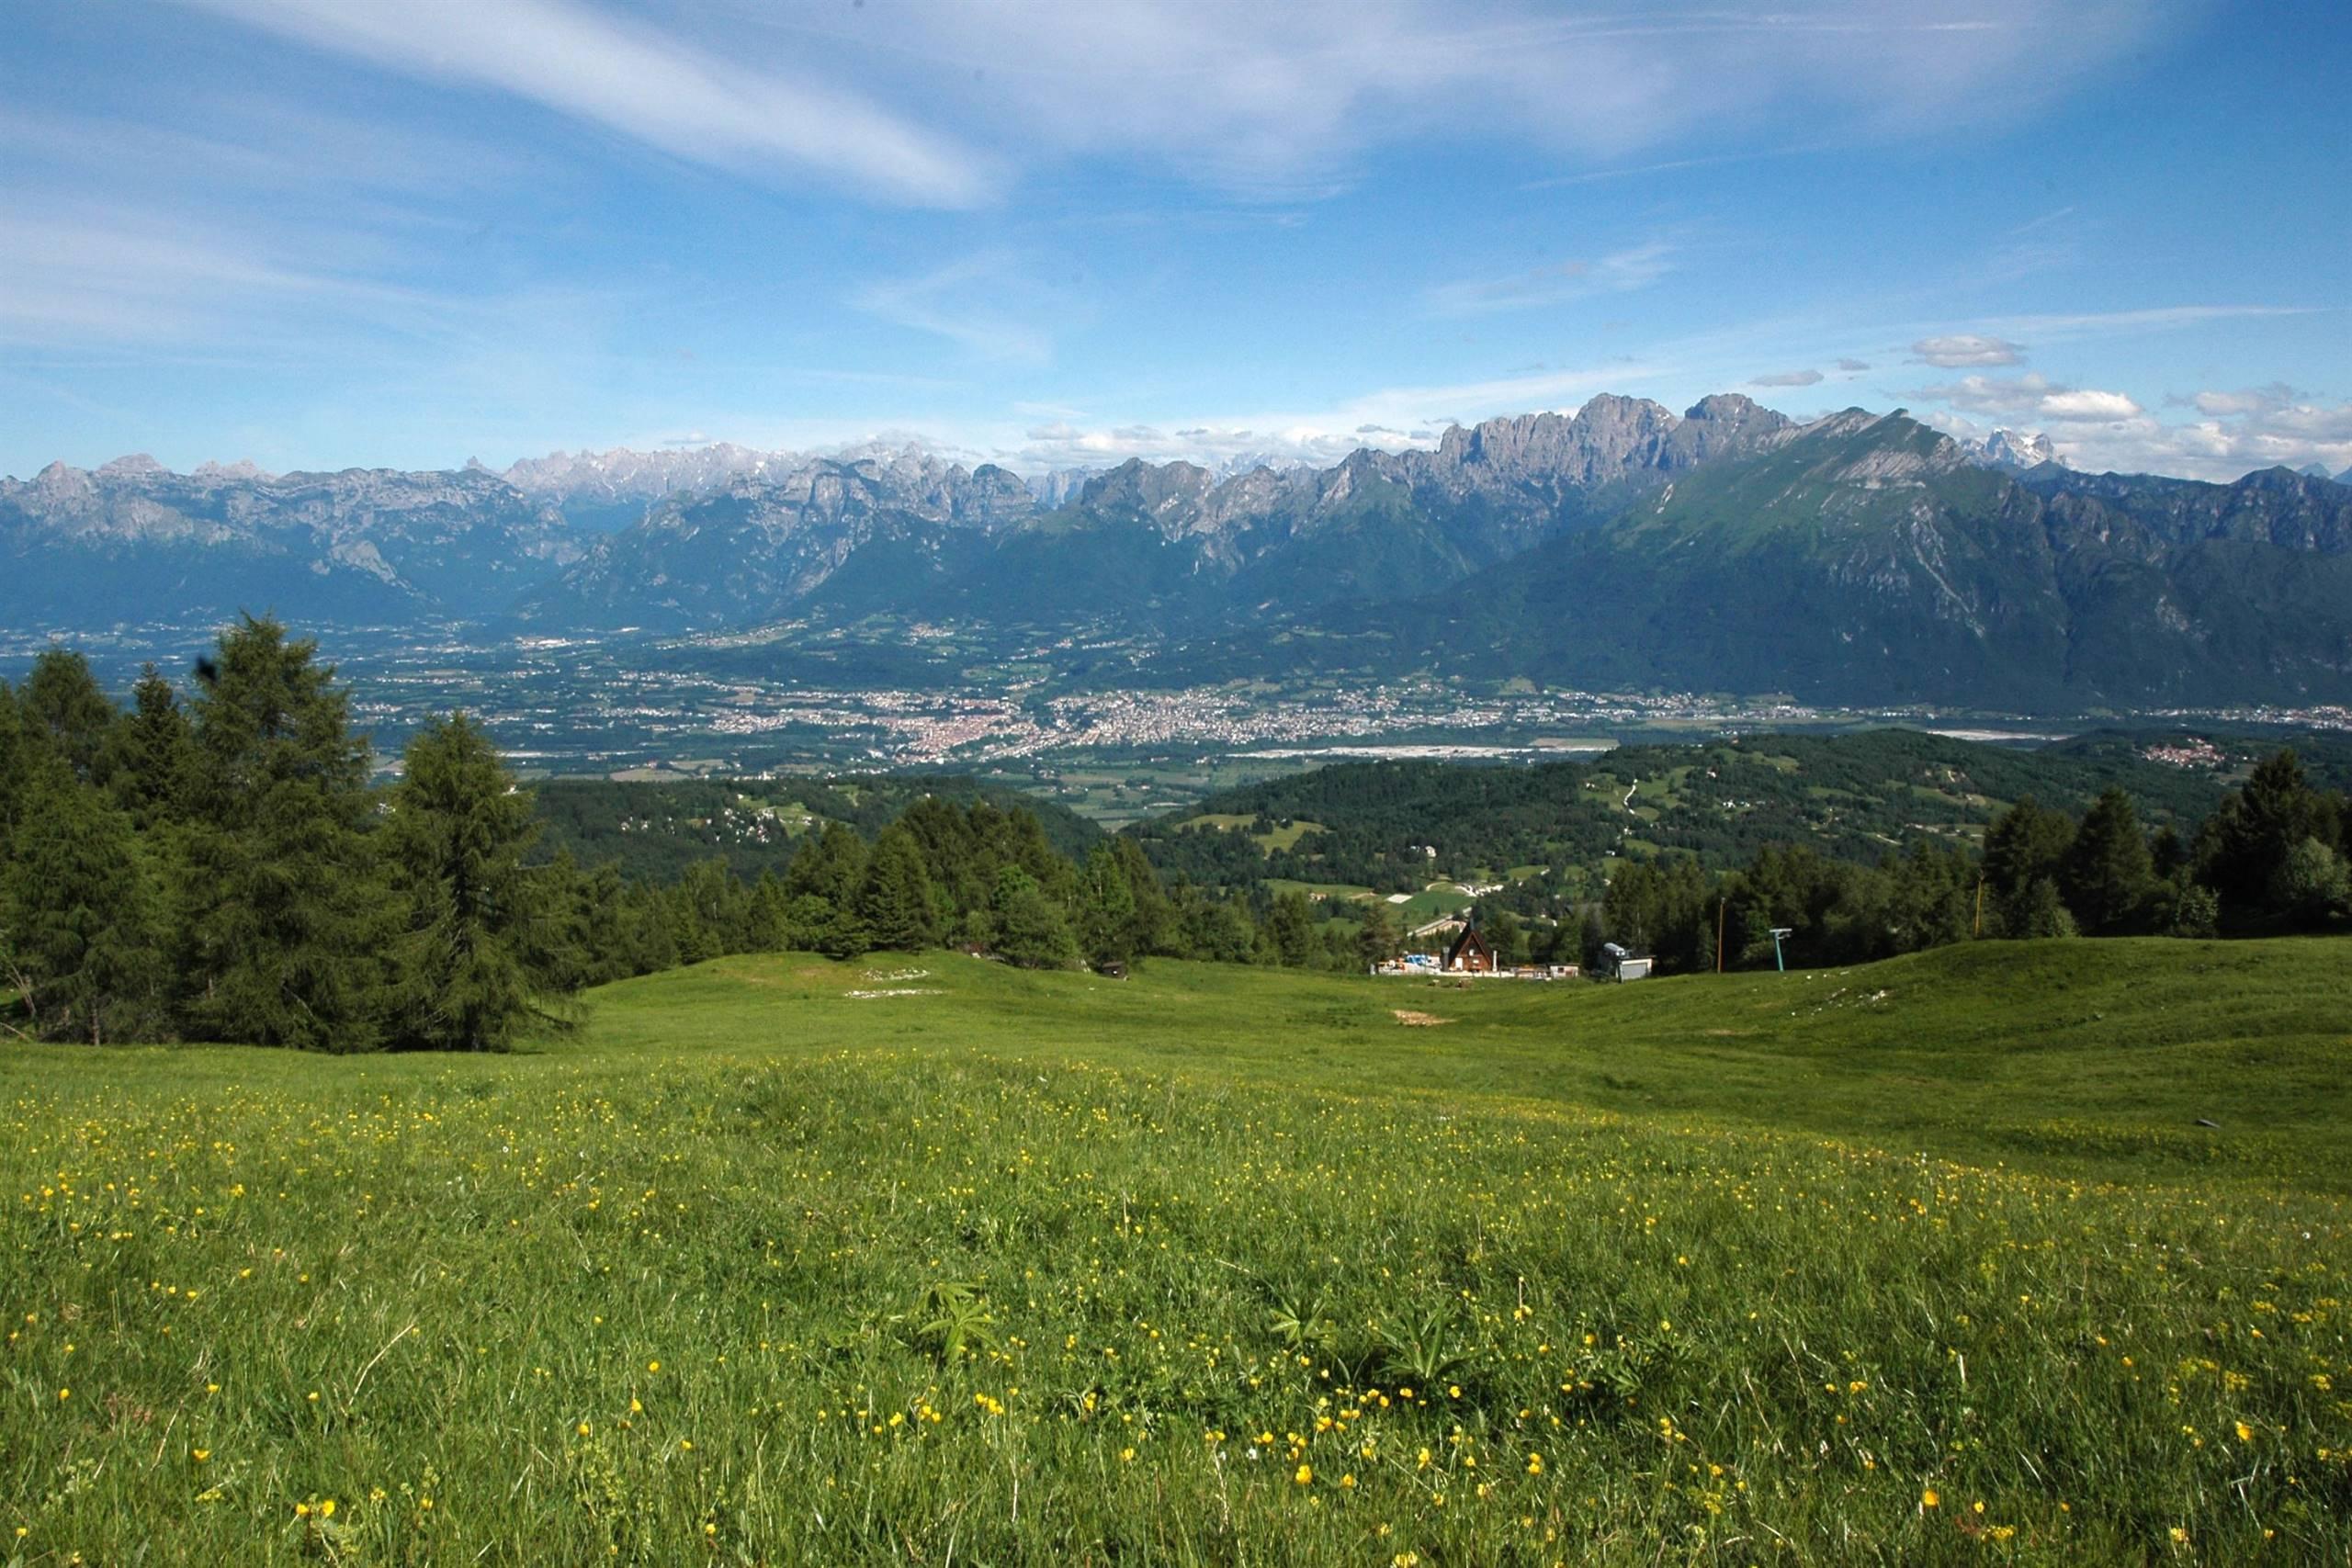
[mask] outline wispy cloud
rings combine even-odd
[[[1505,276],[1462,279],[1440,285],[1429,290],[1429,306],[1438,315],[1459,316],[1560,304],[1597,295],[1630,292],[1652,286],[1672,271],[1677,246],[1656,239],[1588,261],[1572,260]]]
[[[2023,315],[1990,319],[1983,324],[1992,331],[2038,338],[2061,338],[2117,335],[2188,327],[2218,321],[2278,317],[2317,313],[2317,308],[2256,305],[2188,305],[2111,311]]]
[[[241,322],[250,342],[272,339],[268,324],[323,310],[412,323],[425,331],[455,306],[436,295],[314,264],[272,258],[278,247],[245,231],[214,231],[134,209],[77,203],[40,212],[0,209],[0,270],[10,281],[0,292],[0,339],[33,344],[222,341]]]
[[[1008,310],[1005,301],[1038,292],[1008,254],[1001,252],[987,252],[967,257],[914,277],[873,282],[857,288],[850,298],[854,307],[899,325],[945,338],[982,359],[1043,364],[1052,359],[1053,341],[1046,331]]]
[[[758,175],[813,174],[860,186],[887,199],[922,205],[966,206],[986,198],[999,183],[992,161],[861,96],[815,78],[747,66],[648,27],[625,23],[571,0],[408,0],[397,7],[356,0],[319,6],[298,0],[183,0],[190,4],[294,40],[417,77],[499,90],[685,159]]]
[[[2024,350],[2018,344],[1996,336],[1974,333],[1957,333],[1923,338],[1912,344],[1912,351],[1918,362],[1943,368],[2011,366],[2024,362]]]
[[[1794,388],[1816,385],[1826,378],[1821,371],[1812,368],[1803,369],[1760,375],[1751,378],[1749,385],[1760,388]]]

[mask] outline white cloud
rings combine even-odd
[[[1942,368],[2013,366],[2023,362],[2025,353],[2019,345],[1998,337],[1975,333],[1959,333],[1922,338],[1912,344],[1912,350],[1919,362]]]
[[[2036,412],[2046,418],[2071,421],[2119,421],[2135,417],[2143,412],[2141,406],[2127,395],[2118,392],[2091,389],[2052,391],[2040,400]]]
[[[1436,134],[1468,136],[1574,159],[1618,156],[1712,126],[1752,130],[1777,118],[1818,140],[1849,129],[1935,130],[2012,117],[2157,31],[2172,18],[2170,0],[1976,0],[1963,23],[1896,13],[1874,0],[1824,0],[1758,12],[1688,4],[1636,11],[1510,0],[1467,8],[1442,0],[1012,0],[979,7],[956,0],[896,0],[810,20],[794,12],[772,23],[780,38],[837,54],[850,71],[890,71],[953,101],[965,120],[1011,122],[1026,139],[1080,155],[1141,150],[1195,177],[1244,189],[1311,190],[1344,181],[1369,150]]]
[[[1751,378],[1749,385],[1761,388],[1791,388],[1815,385],[1825,378],[1823,373],[1817,369],[1807,368],[1799,370],[1761,375]]]
[[[409,0],[397,6],[363,0],[184,0],[187,3],[300,42],[420,77],[497,89],[688,160],[758,175],[814,173],[856,185],[886,199],[923,205],[967,206],[989,197],[998,181],[991,161],[815,73],[752,67],[724,49],[698,49],[651,27],[622,22],[573,0]]]
[[[1918,400],[1946,404],[1972,413],[1999,417],[2085,422],[2129,420],[2143,412],[2138,402],[2121,392],[2080,389],[2054,384],[2038,373],[2030,372],[2017,378],[1999,378],[1972,374],[1954,382],[1918,389],[1908,395]]]
[[[1671,271],[1674,246],[1660,240],[1605,254],[1595,261],[1574,260],[1502,277],[1462,279],[1437,286],[1429,293],[1430,307],[1440,315],[1468,315],[1563,303],[1596,295],[1629,292],[1651,286]]]
[[[2217,417],[2271,412],[2293,405],[2303,395],[2283,383],[2274,383],[2266,387],[2228,391],[2202,390],[2187,400],[2170,400],[2188,402],[2201,413]]]
[[[1572,163],[1621,156],[1717,127],[1748,133],[1781,122],[1820,141],[1848,131],[1934,131],[2014,118],[2167,26],[2177,0],[1976,0],[1965,21],[1897,15],[1874,0],[1822,0],[1760,13],[1683,5],[1638,13],[1505,0],[1468,12],[1444,0],[1131,0],[904,1],[853,6],[662,6],[640,23],[581,0],[181,0],[275,33],[419,77],[495,88],[700,163],[756,169],[777,164],[867,185],[889,199],[956,205],[987,197],[1006,164],[1141,153],[1182,175],[1246,193],[1313,196],[1343,186],[1374,151],[1439,134],[1509,143]]]
[[[2321,405],[2284,386],[2199,394],[2167,401],[2197,409],[2204,417],[2183,423],[2165,423],[2123,394],[2056,387],[2031,374],[2005,380],[1970,376],[1947,386],[1920,389],[1912,395],[1944,404],[1927,416],[1939,427],[1966,436],[1981,434],[1985,423],[2047,424],[2046,433],[2070,465],[2086,471],[2149,472],[2225,482],[2255,470],[2279,465],[2298,468],[2315,462],[2334,472],[2352,464],[2352,404]]]
[[[1872,367],[1868,362],[1850,357],[1841,357],[1835,361],[1835,367],[1838,371],[1849,374],[1856,374],[1868,371]]]

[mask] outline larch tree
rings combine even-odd
[[[876,838],[856,900],[856,913],[874,949],[910,952],[935,945],[938,940],[932,892],[922,852],[912,832],[894,823]]]
[[[523,855],[537,834],[530,796],[517,790],[485,732],[460,712],[424,726],[403,752],[403,776],[390,794],[381,840],[406,924],[396,965],[393,1043],[411,1048],[477,1051],[503,1049],[537,1012],[546,984],[532,964],[535,924],[541,914]]]
[[[215,656],[200,663],[193,715],[195,749],[189,830],[181,879],[181,1008],[190,1032],[199,1038],[338,1051],[367,1050],[381,1043],[389,976],[387,954],[399,921],[369,831],[374,815],[368,742],[349,730],[348,698],[310,641],[292,641],[276,621],[248,617],[221,635]]]

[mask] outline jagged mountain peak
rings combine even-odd
[[[139,453],[122,456],[102,465],[93,472],[95,477],[115,479],[129,479],[167,476],[172,471],[149,454]]]

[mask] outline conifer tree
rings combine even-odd
[[[0,682],[0,865],[4,865],[8,856],[11,829],[20,819],[22,797],[28,786],[31,745],[24,732],[20,707],[14,693],[6,682]]]
[[[109,730],[118,718],[118,710],[96,680],[85,657],[79,652],[53,647],[40,654],[17,697],[27,728],[46,741],[48,748],[69,766],[76,779],[87,783],[100,776],[99,761]]]
[[[0,870],[0,955],[7,965],[0,978],[16,987],[37,1032],[50,1038],[85,1040],[94,1044],[130,1034],[160,1035],[164,964],[160,899],[129,817],[114,807],[102,792],[75,779],[63,757],[43,756],[26,787],[22,819],[11,836],[8,861]]]
[[[367,829],[372,818],[368,742],[349,731],[347,696],[310,641],[289,641],[280,624],[249,616],[221,635],[215,657],[200,663],[193,714],[195,764],[190,795],[192,822],[182,874],[182,1010],[189,1032],[200,1038],[342,1051],[370,1049],[382,1042],[389,948],[399,917]]]
[[[804,840],[788,868],[785,879],[786,892],[794,896],[813,895],[842,909],[853,906],[865,877],[866,850],[854,831],[840,822],[828,822],[821,831]]]
[[[2043,808],[2026,795],[1993,822],[1986,831],[1983,869],[2001,933],[2015,936],[2055,934],[2056,914],[2064,910],[2057,884],[2074,838],[2075,824],[2064,811]],[[2074,924],[2070,914],[2064,923],[2070,934]]]
[[[2132,800],[2121,789],[2110,787],[2098,797],[2081,821],[2061,863],[2059,884],[2063,897],[2084,929],[2094,933],[2111,933],[2134,927],[2148,901],[2154,880],[2154,860]]]
[[[1027,967],[1052,968],[1067,967],[1078,960],[1078,947],[1064,913],[1033,875],[1016,863],[1002,868],[994,897],[995,952],[1011,963]]]
[[[1115,852],[1107,844],[1099,844],[1090,852],[1081,871],[1080,937],[1087,959],[1097,967],[1131,961],[1141,951],[1136,931],[1136,908],[1132,884]]]
[[[912,832],[895,823],[877,836],[857,898],[856,911],[871,948],[911,952],[936,945],[938,940],[931,888],[921,849]]]
[[[1399,945],[1397,931],[1385,903],[1376,898],[1367,908],[1358,934],[1358,954],[1368,966],[1386,963],[1396,957]]]
[[[133,690],[133,707],[109,728],[101,767],[117,799],[142,830],[182,814],[190,785],[194,761],[193,731],[170,682],[150,661]]]
[[[1174,908],[1148,856],[1134,839],[1124,834],[1112,836],[1107,844],[1115,863],[1125,878],[1133,908],[1130,946],[1135,954],[1168,953],[1174,939]]]
[[[531,963],[533,931],[543,912],[521,858],[537,833],[530,797],[515,789],[489,738],[466,715],[429,722],[407,745],[401,783],[390,794],[382,840],[395,890],[404,904],[405,933],[398,948],[394,1043],[408,1048],[476,1051],[502,1050],[536,1013],[549,985]]]
[[[1275,961],[1284,966],[1298,967],[1306,965],[1316,948],[1310,908],[1303,892],[1288,891],[1275,897],[1265,931]]]

